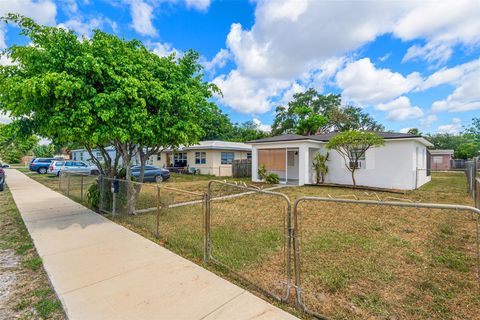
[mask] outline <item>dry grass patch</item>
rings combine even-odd
[[[11,195],[7,188],[4,192],[0,192],[0,311],[0,319],[50,319],[57,320],[65,318],[60,302],[56,297],[50,285],[42,265],[42,260],[37,254],[30,237],[25,227]]]

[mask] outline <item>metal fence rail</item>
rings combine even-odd
[[[199,260],[203,258],[204,225],[205,195],[201,193],[191,192],[151,183],[143,183],[103,177],[100,183],[100,211],[111,215],[113,220],[123,224],[127,224],[138,228],[144,232],[161,240],[165,246],[180,254]]]
[[[287,300],[290,289],[290,246],[289,242],[290,216],[290,201],[285,195],[270,191],[260,190],[234,184],[216,181],[211,181],[209,185],[206,224],[206,260],[222,266],[265,293],[279,300]]]
[[[480,278],[479,231],[479,218],[480,210],[465,206],[323,198],[319,197],[303,197],[294,203],[294,254],[296,297],[298,306],[308,313],[320,318],[340,314],[347,318],[357,317],[364,318],[387,317],[391,315],[402,318],[413,318],[418,313],[435,314],[440,306],[447,310],[456,310],[458,318],[471,318],[473,314],[462,314],[466,309],[457,310],[456,305],[469,304],[474,311],[480,309],[480,302],[476,297]],[[440,302],[432,300],[432,296],[453,296]],[[412,309],[401,307],[406,301]]]

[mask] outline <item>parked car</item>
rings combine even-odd
[[[30,162],[29,166],[29,170],[32,171],[38,172],[40,174],[46,174],[52,161],[59,160],[61,159],[51,158],[35,158]]]
[[[145,166],[144,178],[144,182],[155,182],[160,183],[160,182],[168,180],[170,177],[170,173],[167,169],[163,168],[161,168],[149,165]],[[132,166],[132,176],[136,179],[138,179],[140,175],[140,166]]]
[[[61,160],[63,161],[53,161],[50,165],[48,171],[49,174],[54,174],[59,176],[62,171],[66,171],[70,172],[88,174],[98,174],[99,170],[98,170],[97,166],[88,163],[83,161]]]
[[[5,178],[6,176],[5,171],[4,169],[9,167],[9,165],[4,164],[0,163],[0,192],[4,190]]]

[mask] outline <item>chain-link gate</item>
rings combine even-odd
[[[206,215],[205,261],[213,262],[231,272],[263,292],[279,300],[284,301],[288,299],[290,290],[290,226],[290,201],[285,195],[270,191],[257,189],[241,185],[217,181],[211,181],[209,185]]]
[[[418,318],[441,319],[449,318],[468,319],[476,318],[480,309],[479,280],[480,273],[479,238],[479,209],[458,205],[445,205],[311,197],[305,197],[295,201],[293,218],[294,230],[294,270],[297,293],[297,305],[305,311],[319,318],[390,318],[413,319]]]

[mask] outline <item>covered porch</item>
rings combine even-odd
[[[260,181],[258,174],[258,170],[261,166],[265,166],[267,173],[275,173],[279,176],[280,184],[297,185],[301,185],[314,183],[315,175],[312,164],[314,155],[322,149],[321,143],[311,142],[289,142],[291,143],[273,144],[268,144],[260,146],[253,145],[252,152],[252,181]]]

